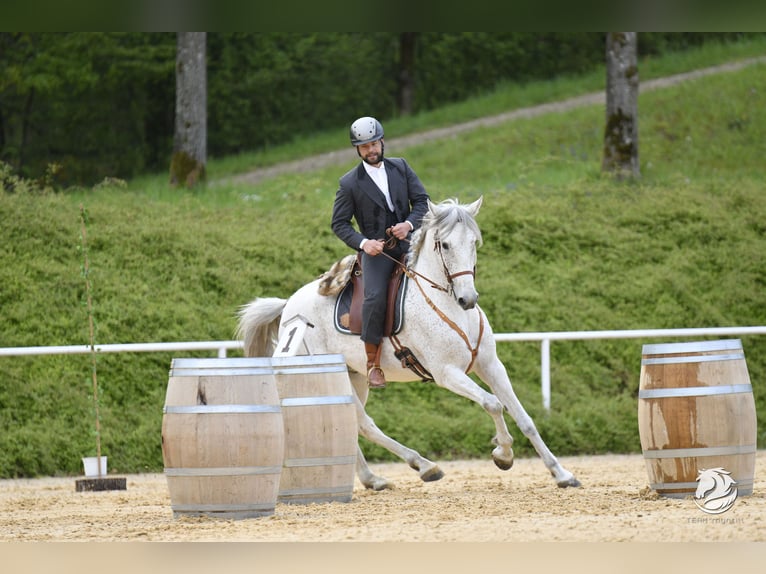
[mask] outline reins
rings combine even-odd
[[[423,279],[429,283],[431,287],[447,293],[451,291],[452,287],[452,283],[455,278],[465,275],[470,275],[475,277],[475,268],[472,270],[466,270],[451,274],[446,264],[442,250],[442,245],[440,239],[435,239],[434,250],[438,252],[441,260],[444,273],[448,281],[448,286],[444,287],[431,279],[406,266],[398,260],[383,251],[381,253],[398,265],[402,268],[403,272],[411,278],[415,275]],[[392,235],[383,242],[386,248],[391,249],[396,246],[399,241],[410,242],[406,239],[399,240]]]
[[[406,276],[413,280],[426,301],[439,318],[457,333],[465,343],[471,355],[471,359],[465,371],[468,375],[478,354],[478,350],[482,340],[484,328],[483,314],[478,310],[479,320],[479,333],[476,345],[472,346],[466,333],[439,308],[430,298],[418,280],[419,277],[430,283],[431,287],[447,293],[451,291],[453,278],[469,274],[475,277],[475,270],[466,271],[450,274],[442,253],[441,242],[437,238],[434,249],[438,251],[441,259],[445,275],[450,285],[446,288],[405,265],[401,262],[383,251],[381,253],[399,265]],[[389,249],[396,245],[397,238],[391,236],[384,242]],[[391,341],[401,347],[399,342],[392,334]],[[405,239],[403,241],[410,241]]]
[[[430,283],[431,287],[447,293],[449,292],[451,287],[445,287],[437,283],[429,278],[410,268],[397,259],[393,257],[384,251],[380,253],[388,258],[396,264],[401,267],[404,274],[413,279],[417,276]],[[401,241],[409,243],[409,239],[404,239],[400,240],[392,235],[384,241],[385,247],[391,249],[397,245],[397,243]],[[449,281],[451,279],[447,276]]]

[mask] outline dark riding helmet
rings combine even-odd
[[[350,138],[352,146],[357,146],[372,142],[384,138],[384,133],[383,128],[379,121],[372,117],[361,117],[353,122],[350,128]]]

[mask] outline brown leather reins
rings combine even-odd
[[[451,292],[454,278],[465,275],[475,276],[475,269],[463,271],[451,274],[446,264],[442,251],[441,241],[436,238],[434,248],[438,251],[448,283],[448,287],[444,287],[405,265],[395,258],[384,252],[381,253],[389,258],[402,268],[403,273],[412,279],[428,304],[437,315],[444,322],[460,336],[466,345],[471,355],[471,359],[465,371],[468,375],[478,354],[478,350],[482,340],[484,329],[483,313],[478,309],[479,321],[479,335],[476,345],[472,346],[466,333],[453,321],[431,300],[418,280],[419,277],[430,283],[432,287],[445,292]],[[385,242],[387,247],[392,248],[399,240],[392,235]],[[392,334],[391,340],[395,347],[403,348],[397,338]]]

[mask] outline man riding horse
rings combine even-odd
[[[379,121],[372,117],[362,117],[351,123],[350,139],[362,162],[341,177],[334,202],[331,226],[335,234],[351,248],[362,253],[362,270],[364,278],[364,294],[361,335],[367,357],[367,380],[370,388],[381,388],[386,386],[385,375],[380,366],[380,353],[386,312],[388,280],[396,263],[408,249],[399,240],[405,240],[419,226],[428,209],[429,197],[419,178],[403,158],[384,158],[384,131]],[[358,232],[351,224],[352,217],[357,222]]]

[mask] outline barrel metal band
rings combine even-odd
[[[330,365],[339,364],[345,366],[345,360],[343,354],[328,354],[324,355],[302,355],[289,357],[272,357],[267,360],[276,368],[283,367],[299,367],[310,368],[319,365]]]
[[[281,413],[281,407],[278,405],[249,405],[228,404],[224,405],[174,405],[162,407],[165,414],[239,414],[262,413]]]
[[[245,357],[205,358],[179,357],[172,359],[171,365],[176,366],[181,366],[185,368],[192,367],[196,367],[203,368],[213,366],[215,367],[224,365],[236,367],[247,366],[267,366],[271,364],[271,358],[267,357]]]
[[[673,343],[647,344],[642,347],[642,354],[646,355],[690,353],[691,352],[706,352],[726,350],[742,350],[741,340],[737,339],[726,339],[714,341],[704,341]]]
[[[680,482],[676,483],[651,483],[650,487],[655,490],[661,490],[668,489],[673,490],[688,489],[692,489],[696,490],[698,483],[696,482]],[[743,480],[735,480],[736,486],[740,489],[753,486],[753,479],[745,479]]]
[[[280,490],[278,495],[280,498],[293,496],[312,495],[341,494],[350,494],[353,490],[353,483],[350,484],[332,487],[323,487],[299,489],[294,489]]]
[[[270,503],[235,504],[230,505],[220,504],[171,504],[172,510],[176,512],[221,512],[244,511],[273,511],[275,507],[275,503]]]
[[[215,467],[203,468],[164,468],[165,475],[169,477],[191,477],[214,476],[241,476],[260,475],[281,474],[282,467],[278,466],[256,466],[252,467]]]
[[[350,395],[342,395],[338,396],[299,397],[289,398],[282,399],[281,403],[283,407],[309,406],[326,405],[351,404],[353,403],[353,397]]]
[[[642,359],[642,365],[673,364],[707,362],[733,360],[745,360],[744,353],[740,352],[741,353],[736,353],[712,355],[702,355],[675,357],[647,358]]]
[[[230,367],[212,368],[193,368],[173,367],[169,373],[169,377],[200,377],[223,376],[235,377],[236,376],[248,376],[261,375],[272,376],[275,371],[270,367],[246,367],[234,368]]]
[[[751,445],[735,445],[716,447],[707,447],[676,449],[648,450],[643,450],[643,455],[645,459],[659,459],[674,458],[697,457],[720,456],[746,454],[756,454],[756,444]]]
[[[350,465],[356,463],[356,455],[350,455],[346,456],[325,457],[311,458],[299,458],[285,459],[284,463],[284,467],[305,467],[331,465]]]
[[[347,372],[349,368],[344,364],[336,364],[338,365],[315,366],[296,366],[281,368],[275,366],[272,372],[276,375],[308,374],[336,373],[341,372]]]
[[[737,384],[735,385],[709,386],[685,387],[650,389],[639,390],[638,399],[652,399],[676,397],[705,396],[728,394],[748,393],[752,393],[752,384]]]

